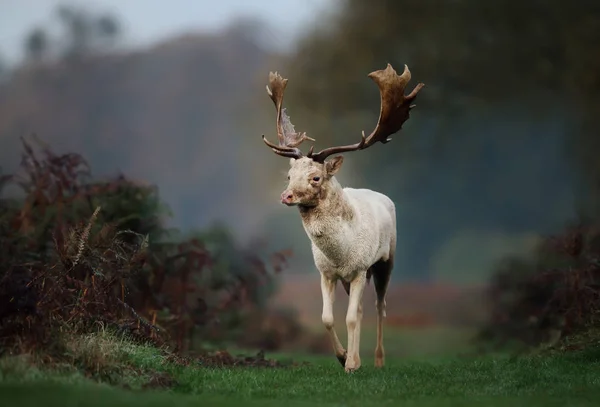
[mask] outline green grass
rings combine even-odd
[[[432,326],[418,329],[387,327],[384,330],[384,342],[386,354],[394,358],[408,358],[438,356],[453,354],[460,352],[472,350],[472,347],[469,342],[475,333],[474,329],[440,326]],[[374,352],[376,344],[376,331],[373,326],[371,329],[363,329],[361,333],[361,344],[362,354],[368,355]],[[339,333],[345,333],[341,329]]]
[[[123,380],[134,387],[143,381],[144,371],[158,370],[170,373],[179,383],[169,391],[126,391],[104,384],[94,384],[71,370],[48,372],[29,367],[23,358],[0,360],[0,399],[5,406],[73,406],[78,405],[97,406],[120,405],[133,407],[140,406],[234,405],[257,406],[373,406],[392,405],[415,406],[560,406],[596,406],[600,397],[600,348],[595,348],[573,353],[514,358],[500,356],[471,358],[430,358],[410,359],[388,358],[386,368],[379,370],[372,367],[373,359],[364,351],[362,370],[348,376],[333,357],[310,357],[294,358],[309,361],[312,365],[281,369],[255,368],[205,368],[199,365],[186,367],[169,364],[155,349],[130,345],[123,342],[118,351],[122,361],[137,367],[135,373],[129,370]],[[80,348],[98,358],[96,344],[88,338],[88,343]],[[98,341],[106,352],[112,352],[105,339]]]

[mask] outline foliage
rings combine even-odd
[[[2,176],[0,180],[4,188],[19,187],[21,192],[0,199],[0,294],[0,338],[5,352],[16,346],[21,351],[57,346],[65,332],[86,333],[98,328],[98,324],[129,333],[140,339],[171,345],[182,352],[198,344],[192,340],[194,334],[202,334],[212,320],[223,315],[236,315],[246,309],[263,309],[261,299],[270,292],[263,290],[285,266],[286,253],[273,253],[272,270],[257,254],[245,252],[233,244],[230,237],[220,241],[208,235],[202,240],[194,237],[177,240],[162,225],[164,211],[155,188],[140,185],[121,176],[104,182],[93,181],[85,160],[77,154],[56,154],[45,146],[40,157],[28,142],[23,139],[22,173]],[[219,269],[212,269],[220,258],[219,250],[224,250],[228,259],[237,261],[236,268],[221,261]],[[206,248],[213,242],[216,257]],[[225,333],[236,324],[223,326]]]
[[[597,327],[600,326],[600,229],[596,223],[582,221],[568,229],[560,235],[546,238],[537,250],[537,256],[530,260],[514,257],[506,258],[494,273],[487,296],[490,308],[490,319],[477,338],[484,343],[491,343],[496,346],[504,346],[515,343],[521,346],[555,345],[560,340],[567,340],[574,336],[595,332],[595,343],[599,340]],[[579,344],[586,347],[593,341]]]
[[[30,61],[35,63],[46,62],[52,56],[57,56],[63,60],[76,61],[91,54],[101,52],[111,48],[117,41],[121,33],[120,22],[110,14],[96,14],[85,8],[69,5],[59,5],[56,10],[56,18],[60,24],[63,32],[62,36],[54,38],[49,35],[47,29],[43,27],[36,27],[29,32],[24,42],[24,49]]]

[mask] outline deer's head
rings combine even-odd
[[[343,161],[343,156],[337,156],[323,163],[315,161],[308,157],[290,158],[290,168],[288,172],[288,185],[281,195],[281,202],[289,206],[299,205],[308,207],[313,206],[317,206],[320,200],[324,199],[327,195],[329,184],[332,177],[339,169]]]
[[[313,152],[312,145],[306,157],[298,147],[304,140],[316,141],[304,132],[296,132],[294,127],[285,111],[282,107],[283,97],[288,80],[283,78],[276,72],[270,72],[267,92],[275,105],[277,113],[276,124],[279,144],[275,145],[262,136],[264,143],[278,155],[290,158],[290,168],[288,172],[288,184],[281,196],[281,202],[286,205],[317,206],[321,200],[326,198],[332,178],[339,170],[343,161],[343,156],[336,156],[327,160],[330,155],[341,153],[366,149],[378,142],[385,144],[391,141],[390,136],[400,130],[403,124],[409,117],[409,111],[416,106],[412,104],[424,84],[419,83],[409,95],[405,96],[404,91],[407,84],[411,78],[411,73],[405,64],[403,74],[399,76],[389,63],[385,69],[372,72],[368,75],[379,87],[381,99],[381,106],[379,120],[373,131],[367,138],[363,130],[361,140],[354,144],[327,148],[317,153]]]

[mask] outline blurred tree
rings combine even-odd
[[[249,16],[240,16],[242,17],[237,17],[230,21],[224,31],[224,35],[232,38],[236,38],[247,42],[253,44],[253,46],[259,46],[265,50],[275,48],[274,39],[270,27],[261,18]]]
[[[3,58],[1,52],[0,54],[0,82],[4,80],[8,75],[9,70],[8,65],[8,64],[4,58]]]
[[[97,19],[95,23],[97,27],[98,35],[104,41],[106,45],[111,46],[115,44],[119,38],[122,32],[121,26],[118,20],[114,16],[106,14],[101,16]]]
[[[340,2],[341,8],[334,20],[325,22],[320,31],[305,38],[296,57],[297,64],[290,65],[291,72],[308,71],[305,76],[317,81],[310,86],[299,88],[305,98],[311,97],[313,110],[326,106],[343,113],[349,108],[364,107],[364,97],[356,96],[370,91],[370,84],[359,78],[389,61],[398,67],[407,62],[420,79],[430,84],[426,99],[445,109],[452,107],[465,108],[473,102],[513,100],[517,88],[521,98],[559,92],[570,99],[591,93],[588,86],[597,83],[599,58],[588,53],[598,43],[600,35],[595,29],[600,21],[600,11],[596,3],[584,0],[564,8],[564,3],[557,0],[542,2],[535,0],[486,3],[470,0],[448,2],[401,0],[377,0],[368,4],[359,0],[345,0]],[[320,89],[325,83],[342,93],[322,94]],[[333,80],[328,71],[337,71],[337,77]],[[315,89],[321,97],[315,99]],[[354,97],[342,98],[343,93]]]
[[[85,8],[68,5],[59,5],[56,10],[56,14],[60,23],[62,24],[65,34],[64,57],[68,59],[77,59],[98,51],[115,45],[121,34],[121,26],[117,18],[109,14],[105,14],[97,16]]]
[[[65,58],[70,59],[76,59],[83,56],[89,50],[93,33],[91,21],[87,13],[80,9],[73,6],[61,5],[57,7],[56,14],[65,31],[66,43],[64,53]]]
[[[40,62],[46,57],[48,49],[49,43],[49,39],[47,34],[45,30],[41,28],[35,28],[28,34],[25,40],[25,49],[28,59],[36,63]]]

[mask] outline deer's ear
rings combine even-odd
[[[337,156],[325,162],[325,168],[328,175],[328,176],[332,176],[338,172],[342,165],[343,161],[343,156]]]
[[[294,166],[293,165],[296,160],[296,159],[292,157],[289,162],[290,166]]]

